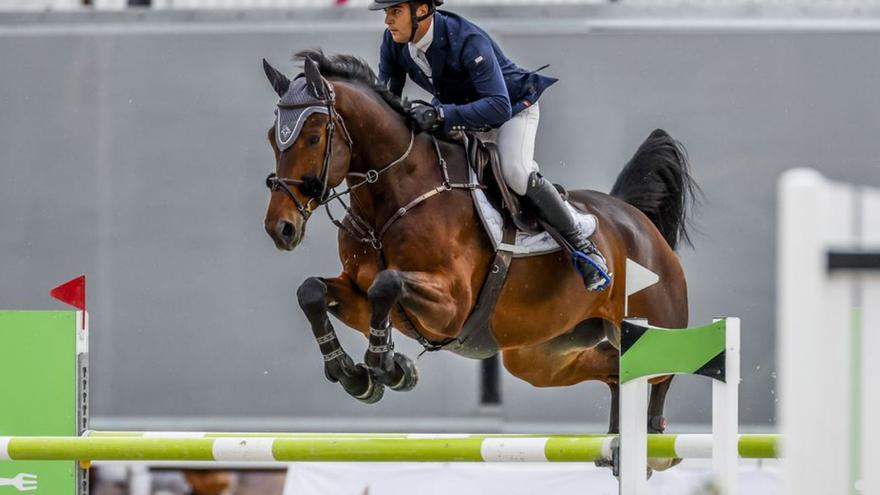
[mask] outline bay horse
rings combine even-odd
[[[276,112],[298,112],[299,122],[272,126],[267,135],[276,159],[276,171],[266,180],[271,192],[264,228],[279,250],[292,251],[302,241],[309,216],[317,207],[347,194],[351,202],[344,220],[338,222],[338,250],[343,272],[335,277],[308,277],[296,292],[323,356],[325,376],[357,399],[369,403],[379,400],[385,389],[410,390],[419,378],[413,361],[393,350],[392,328],[434,350],[457,338],[473,309],[496,254],[472,201],[465,150],[461,145],[409,129],[400,100],[385,89],[365,61],[346,55],[325,56],[319,49],[298,52],[305,72],[292,81],[263,60],[265,73],[281,99]],[[653,325],[684,329],[689,321],[685,275],[674,250],[680,241],[689,242],[686,221],[696,186],[683,147],[663,130],[654,130],[623,169],[609,194],[587,190],[570,191],[569,202],[599,219],[594,239],[616,277],[609,288],[601,292],[588,292],[565,251],[513,259],[488,325],[506,370],[536,387],[566,386],[597,379],[609,385],[612,395],[609,433],[618,432],[618,366],[619,326],[624,316],[625,259],[629,258],[659,275],[660,282],[630,297],[628,316],[646,317]],[[369,339],[363,363],[357,364],[338,342],[329,314]],[[671,377],[653,378],[648,415],[649,431],[660,432],[664,430],[663,408]],[[334,192],[344,182],[348,189],[341,193]]]

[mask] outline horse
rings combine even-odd
[[[296,291],[298,303],[307,318],[324,359],[325,377],[359,400],[370,403],[380,400],[386,387],[398,391],[412,390],[419,378],[413,360],[394,351],[392,329],[421,342],[427,350],[438,350],[459,337],[478,300],[483,281],[499,267],[492,262],[496,253],[474,207],[466,153],[460,143],[413,131],[408,125],[402,101],[384,88],[365,61],[349,55],[326,56],[319,49],[296,53],[305,70],[293,81],[263,60],[265,74],[281,99],[277,111],[301,111],[296,133],[279,119],[267,133],[277,166],[266,182],[271,191],[264,227],[278,249],[292,252],[304,237],[308,218],[320,206],[349,195],[346,218],[332,221],[339,227],[337,243],[343,271],[336,277],[308,277]],[[596,215],[599,227],[593,237],[616,277],[604,292],[588,292],[565,251],[513,259],[486,326],[509,373],[537,387],[569,386],[588,380],[600,380],[610,387],[612,398],[608,433],[618,433],[618,361],[621,321],[626,316],[642,316],[658,327],[685,328],[688,322],[687,282],[675,250],[680,242],[690,243],[686,222],[699,188],[691,176],[685,148],[660,128],[651,133],[622,170],[609,194],[588,190],[569,191],[568,199],[576,208]],[[659,275],[659,283],[629,297],[629,314],[624,316],[625,266],[627,257]],[[652,378],[648,417],[649,432],[664,431],[663,409],[672,376]],[[368,346],[363,362],[357,364],[338,342],[330,315],[368,338]],[[345,182],[347,190],[335,192]]]

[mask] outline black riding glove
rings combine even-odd
[[[430,105],[418,104],[412,104],[407,110],[407,116],[414,128],[418,130],[433,133],[441,129],[443,125],[443,115],[441,109]]]

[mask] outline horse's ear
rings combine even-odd
[[[321,99],[326,98],[326,91],[324,81],[322,77],[317,63],[310,58],[306,58],[304,62],[304,71],[307,83],[313,94],[317,98]]]
[[[263,58],[263,67],[266,75],[279,97],[283,97],[287,92],[290,85],[290,81],[285,75],[274,68]]]

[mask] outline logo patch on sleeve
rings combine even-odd
[[[482,55],[481,55],[474,59],[474,63],[477,64],[481,63],[484,59]]]

